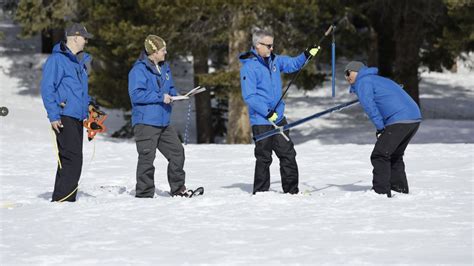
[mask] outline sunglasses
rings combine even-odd
[[[259,44],[260,44],[268,48],[269,49],[273,48],[275,46],[272,44],[267,44],[259,42]]]
[[[346,70],[345,73],[345,77],[349,77],[351,72],[350,70]]]

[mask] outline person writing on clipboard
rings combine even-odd
[[[190,197],[192,192],[187,190],[185,184],[185,171],[183,170],[185,158],[184,149],[175,130],[170,124],[170,118],[172,110],[172,96],[179,96],[175,89],[169,65],[165,60],[167,54],[165,41],[157,35],[148,35],[145,40],[143,51],[129,73],[129,80],[128,89],[132,107],[132,123],[138,155],[136,175],[137,180],[135,197],[140,198],[153,198],[155,193],[154,176],[155,168],[153,164],[157,148],[168,161],[167,173],[171,196]]]

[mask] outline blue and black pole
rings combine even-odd
[[[321,50],[320,45],[329,34],[332,33],[332,97],[335,97],[335,33],[336,25],[345,20],[347,20],[347,15],[342,18],[329,27],[324,34],[316,44],[311,47],[317,48],[317,51]],[[313,55],[309,55],[303,65],[293,77],[288,84],[282,95],[270,113],[274,113],[277,108],[293,83],[298,77],[302,70],[306,65],[317,53]],[[268,132],[274,132],[274,133],[264,137],[265,138],[269,136],[277,134],[281,134],[286,140],[290,139],[285,135],[283,131],[289,128],[288,125],[293,125],[295,126],[299,124],[307,121],[298,122],[302,120],[300,120],[293,123],[291,123],[285,126],[286,129],[283,129],[272,122],[272,125],[276,128]],[[256,141],[263,139],[258,136],[253,138]],[[308,119],[309,121],[315,117]],[[266,133],[261,134],[265,135]]]
[[[337,20],[330,26],[328,28],[324,34],[317,43],[318,44],[313,45],[312,47],[318,48],[318,52],[319,51],[321,43],[323,42],[328,35],[332,33],[332,39],[333,37],[332,46],[332,55],[333,77],[332,76],[333,83],[333,98],[335,95],[335,32],[336,26],[346,20],[347,20],[347,15],[342,18]],[[306,60],[302,67],[299,70],[293,77],[288,84],[287,87],[282,94],[282,95],[277,103],[270,113],[273,113],[286,95],[290,87],[298,77],[301,72],[301,71],[306,65],[314,56],[310,55]]]
[[[285,89],[277,103],[273,108],[270,113],[270,114],[274,113],[277,108],[293,83],[298,77],[301,72],[301,71],[314,56],[316,56],[317,52],[319,52],[321,43],[322,43],[325,38],[330,34],[333,29],[333,25],[331,25],[326,31],[317,44],[313,45],[312,47],[316,48],[317,50],[316,54],[312,55],[310,54],[306,59],[306,60],[303,65],[293,77],[288,84],[286,89]],[[279,133],[289,142],[289,138],[281,131],[277,133]],[[276,124],[270,121],[275,128],[276,129],[280,128],[276,125]]]
[[[335,75],[336,69],[335,65],[336,59],[336,52],[335,35],[336,25],[333,25],[332,36],[332,95],[333,99],[335,96],[335,88],[336,90],[335,83],[336,80]]]
[[[283,134],[283,132],[289,129],[297,126],[308,121],[322,116],[333,112],[341,110],[354,104],[358,102],[358,100],[352,100],[354,101],[347,102],[318,113],[312,115],[307,117],[288,124],[284,126],[279,126],[274,129],[268,131],[256,136],[253,138],[255,142],[259,141],[274,135],[279,134]]]
[[[309,57],[308,57],[303,65],[293,77],[288,84],[286,89],[285,89],[277,103],[271,111],[270,113],[276,112],[275,111],[288,91],[290,87],[293,83],[298,77],[301,72],[301,71],[306,65],[314,56],[313,55],[309,55]],[[333,29],[334,26],[332,24],[326,31],[319,41],[314,45],[312,47],[318,48],[318,52],[319,51],[321,43],[323,42],[326,37],[330,34]]]

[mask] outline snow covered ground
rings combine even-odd
[[[369,157],[374,141],[374,129],[357,106],[304,125],[294,131],[300,174],[300,195],[282,195],[277,158],[271,168],[272,178],[271,192],[251,196],[254,169],[253,145],[186,145],[187,186],[192,187],[205,186],[205,196],[191,199],[172,198],[167,194],[166,161],[160,155],[155,162],[157,191],[155,199],[134,199],[134,191],[137,154],[133,140],[120,140],[101,135],[93,142],[85,141],[83,173],[77,203],[50,203],[56,166],[52,136],[36,84],[44,55],[21,53],[4,44],[0,51],[0,106],[8,106],[11,114],[0,118],[0,265],[179,265],[202,264],[233,265],[319,265],[323,264],[372,265],[392,264],[401,265],[473,265],[473,233],[474,117],[472,108],[474,85],[472,72],[463,69],[458,73],[423,73],[420,88],[425,119],[414,141],[407,150],[405,158],[410,186],[410,195],[399,194],[390,199],[371,192],[371,168]],[[325,89],[307,93],[292,91],[287,102],[289,120],[295,120],[352,98],[345,89],[338,91],[337,100],[331,99],[328,84]],[[117,110],[108,127],[117,127],[121,115]],[[11,24],[3,23],[0,28],[7,31]],[[337,87],[347,87],[340,78]]]

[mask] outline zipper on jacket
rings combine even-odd
[[[271,55],[268,60],[267,68],[268,68],[270,75],[270,81],[272,97],[271,99],[271,103],[273,103],[275,96],[275,85],[273,79],[272,68],[273,60],[271,60]]]

